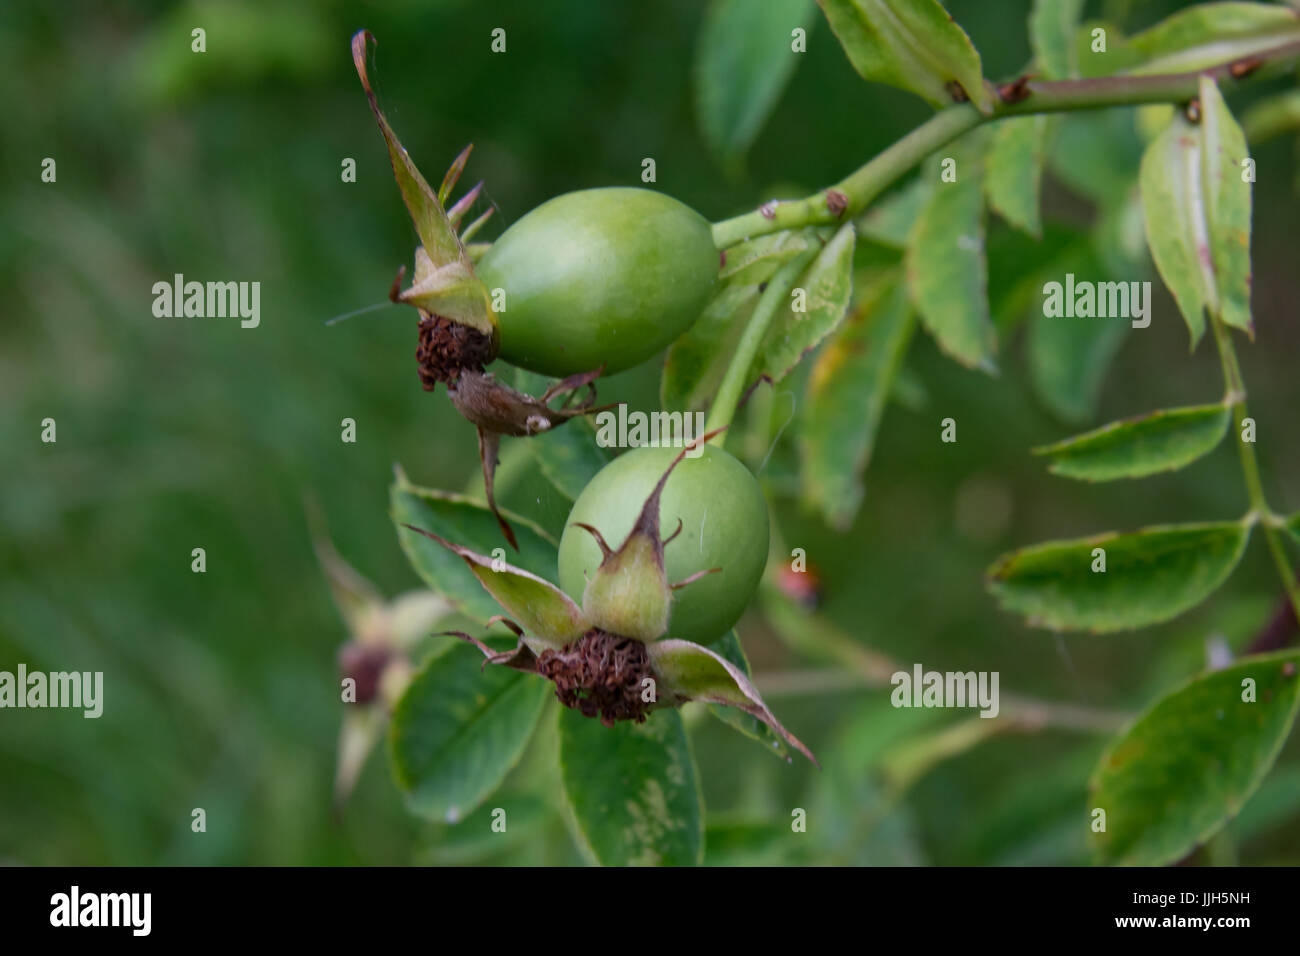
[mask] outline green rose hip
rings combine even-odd
[[[673,594],[666,636],[705,644],[723,635],[736,623],[756,589],[766,564],[769,542],[769,520],[766,502],[756,479],[741,462],[719,447],[705,445],[701,457],[682,459],[663,488],[659,516],[666,543],[662,552],[668,582],[679,582],[716,568]],[[643,447],[624,454],[602,469],[585,488],[575,503],[561,541],[559,553],[559,584],[574,600],[581,600],[588,582],[602,562],[602,549],[581,524],[599,529],[612,546],[630,533],[646,498],[680,449]]]
[[[476,265],[476,273],[491,291],[504,290],[504,309],[495,312],[500,331],[499,357],[512,364],[548,375],[565,376],[604,365],[606,374],[630,368],[653,356],[684,332],[702,312],[714,291],[720,259],[707,221],[689,207],[661,193],[637,188],[600,188],[569,193],[545,202],[507,229]]]
[[[389,298],[418,310],[416,361],[422,387],[431,392],[441,383],[460,414],[476,427],[487,501],[510,545],[517,546],[513,531],[495,506],[493,479],[501,436],[525,437],[543,432],[596,409],[595,380],[602,374],[625,370],[650,358],[687,330],[704,310],[715,289],[720,263],[710,224],[690,208],[664,194],[637,188],[602,188],[569,193],[546,202],[519,220],[488,248],[470,241],[492,214],[492,208],[465,224],[483,189],[481,182],[452,203],[452,195],[471,154],[469,146],[454,160],[436,189],[424,178],[382,112],[368,76],[365,58],[373,37],[363,29],[352,37],[353,61],[364,92],[387,147],[397,185],[420,240],[409,286],[404,265],[390,287]],[[561,378],[538,396],[529,395],[498,379],[488,367],[498,356],[521,368]]]
[[[405,267],[391,286],[390,299],[416,307],[421,317],[417,360],[426,390],[441,382],[454,389],[465,374],[480,375],[496,357],[531,371],[564,378],[598,371],[616,372],[644,362],[683,333],[700,316],[715,289],[721,259],[708,221],[684,204],[658,192],[637,188],[606,188],[577,191],[553,198],[522,217],[485,250],[469,243],[493,212],[491,208],[467,225],[464,221],[481,196],[481,182],[452,204],[451,196],[470,156],[468,147],[455,159],[436,191],[419,171],[379,107],[365,67],[370,34],[362,30],[353,37],[352,52],[357,73],[388,150],[397,184],[419,238],[411,284],[404,288]]]
[[[574,516],[609,520],[603,529],[577,520],[561,542],[559,564],[567,593],[541,577],[412,525],[404,527],[434,540],[460,557],[506,614],[495,618],[518,635],[515,649],[500,651],[465,631],[450,632],[477,646],[489,662],[550,679],[560,702],[611,727],[620,721],[644,722],[653,710],[693,701],[735,707],[764,722],[787,743],[816,763],[813,753],[775,718],[742,668],[705,644],[728,630],[743,609],[762,573],[768,538],[767,511],[756,481],[740,463],[719,449],[710,448],[678,477],[688,449],[644,449],[627,454],[598,473],[575,504]],[[723,568],[708,566],[715,559],[726,564],[731,574],[720,587],[700,590],[700,584],[721,579]],[[592,541],[596,552],[590,563],[577,542],[577,531]],[[676,530],[665,538],[661,532],[661,517],[678,516]],[[666,573],[670,568],[692,572],[676,582]],[[625,537],[607,539],[605,532],[627,527]],[[633,495],[648,482],[649,492],[640,502]],[[682,638],[682,634],[699,637],[704,643]]]

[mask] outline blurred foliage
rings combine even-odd
[[[315,494],[342,555],[390,596],[419,585],[392,533],[386,493],[395,461],[420,485],[460,489],[478,473],[473,429],[416,384],[413,315],[394,307],[325,328],[326,318],[381,301],[413,238],[347,51],[350,34],[365,25],[379,38],[373,76],[390,119],[419,164],[438,170],[474,140],[470,176],[499,209],[492,236],[545,198],[578,187],[636,183],[644,156],[657,160],[658,186],[715,219],[833,181],[914,127],[928,112],[919,99],[859,80],[823,23],[740,167],[720,168],[699,131],[691,83],[702,3],[444,2],[27,2],[0,6],[7,117],[0,149],[0,285],[6,306],[0,329],[0,668],[103,670],[106,712],[98,721],[56,710],[0,712],[0,861],[28,863],[579,863],[555,797],[554,708],[498,799],[512,807],[510,837],[485,838],[486,809],[455,827],[410,817],[377,752],[341,818],[331,816],[331,784],[340,710],[334,652],[346,636],[312,551],[301,498]],[[1226,447],[1180,475],[1106,488],[1052,479],[1028,451],[1063,436],[1023,358],[1033,339],[1009,338],[998,378],[959,369],[919,336],[904,369],[912,399],[895,394],[874,447],[861,513],[845,534],[789,506],[778,511],[786,544],[806,548],[824,580],[824,614],[856,643],[929,668],[1000,670],[1003,693],[1134,712],[1202,667],[1212,636],[1240,650],[1269,617],[1277,587],[1260,548],[1207,606],[1139,635],[1052,637],[997,611],[981,576],[995,555],[1026,542],[1199,516],[1235,517],[1243,505],[1233,453]],[[708,807],[707,862],[936,863],[1083,863],[1085,779],[1105,739],[1067,731],[999,735],[897,787],[879,772],[882,756],[964,717],[890,708],[884,693],[846,687],[768,694],[785,723],[817,750],[827,770],[779,763],[720,723],[686,713]],[[1253,281],[1258,343],[1243,354],[1271,497],[1284,509],[1300,509],[1295,246],[1292,142],[1282,135],[1259,146]],[[1125,340],[1087,418],[1098,423],[1156,406],[1199,402],[1218,373],[1208,349],[1189,359],[1176,306],[1158,284],[1152,328]],[[1044,189],[1045,232],[1073,235],[1122,206],[1124,176],[1139,142],[1128,110],[1061,131]],[[1300,863],[1300,822],[1294,813],[1300,750],[1292,740],[1274,774],[1232,827],[1242,862]],[[261,327],[245,331],[232,319],[155,319],[150,287],[173,276],[262,282]],[[1026,62],[1025,3],[949,2],[993,77],[1011,75]],[[498,478],[502,503],[556,532],[569,509],[519,442],[508,442]],[[1026,320],[1038,299],[1022,289],[1027,241],[995,222],[989,237],[991,295],[1000,328]],[[740,630],[758,678],[808,668],[755,615]],[[601,383],[602,400],[654,405],[660,369],[654,364]],[[1138,32],[1181,4],[1106,2],[1085,10]],[[785,444],[748,455],[774,490],[798,473],[797,450]],[[748,412],[786,423],[798,373]],[[959,417],[958,445],[937,441],[940,418]],[[791,809],[808,810],[808,834],[790,835]],[[489,52],[489,32],[507,28],[508,53]],[[56,184],[39,181],[44,156],[58,160]],[[340,442],[342,418],[357,420],[357,444]],[[190,573],[193,547],[206,548],[207,573]],[[39,441],[43,418],[57,420],[57,444]],[[207,810],[207,833],[190,832],[192,808]],[[339,181],[344,157],[357,159],[357,183]],[[206,29],[206,54],[190,53],[192,28]],[[1241,98],[1241,108],[1277,90],[1267,84]],[[1126,153],[1103,131],[1113,126],[1133,145]]]

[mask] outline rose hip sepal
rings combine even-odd
[[[367,74],[366,55],[373,36],[365,29],[352,36],[352,55],[361,84],[387,146],[396,181],[421,243],[414,253],[414,284],[402,291],[406,268],[401,266],[388,295],[392,301],[413,306],[419,313],[417,360],[424,390],[432,391],[441,381],[459,412],[477,428],[488,504],[512,548],[519,549],[513,531],[497,509],[493,494],[493,478],[501,435],[521,437],[543,432],[574,417],[596,411],[594,382],[605,367],[569,375],[536,399],[511,388],[484,371],[500,350],[500,331],[486,285],[476,274],[465,243],[492,215],[491,208],[458,234],[461,222],[482,191],[480,182],[447,210],[446,203],[468,161],[473,144],[465,148],[448,169],[436,194],[422,175],[381,111]],[[587,400],[571,405],[571,398],[585,386],[591,390]],[[556,397],[564,397],[562,408],[552,408],[547,404]]]
[[[416,251],[415,284],[403,293],[394,289],[393,300],[414,305],[423,312],[446,318],[470,327],[489,340],[497,336],[496,320],[491,310],[487,288],[474,274],[470,259],[456,228],[465,211],[477,196],[481,183],[448,213],[443,206],[465,166],[471,147],[467,147],[449,168],[438,193],[434,193],[398,139],[379,107],[366,70],[367,47],[375,38],[364,29],[354,35],[351,41],[354,64],[373,113],[386,142],[398,186],[422,244]]]
[[[595,379],[602,375],[603,367],[588,372],[577,374],[552,384],[541,396],[534,398],[497,381],[490,373],[467,370],[462,372],[454,388],[448,389],[451,400],[461,414],[477,428],[487,504],[510,545],[518,551],[518,544],[513,531],[498,509],[494,495],[494,476],[501,436],[524,437],[538,434],[578,416],[602,410],[595,405]],[[573,399],[585,386],[589,394],[575,403]],[[554,408],[547,404],[557,398],[561,399],[559,406]]]
[[[560,702],[610,726],[619,720],[644,721],[649,710],[698,700],[738,708],[765,723],[816,765],[812,752],[777,720],[741,669],[700,644],[666,637],[672,592],[710,571],[701,572],[686,581],[669,584],[663,568],[663,543],[659,533],[659,499],[665,483],[690,446],[677,455],[645,502],[635,526],[617,551],[609,547],[597,528],[588,528],[606,556],[586,587],[581,608],[558,587],[528,571],[476,553],[411,524],[406,527],[436,541],[465,560],[472,573],[508,615],[504,620],[520,638],[515,650],[500,655],[482,641],[462,632],[449,632],[478,646],[487,661],[538,674],[554,681]]]

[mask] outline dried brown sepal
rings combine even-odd
[[[825,200],[828,211],[837,219],[842,216],[848,205],[848,196],[842,192],[832,189],[827,191]]]
[[[666,547],[670,542],[680,535],[684,527],[684,522],[679,516],[677,527],[672,534],[662,539],[662,546]]]
[[[401,304],[401,286],[407,271],[405,265],[400,265],[397,273],[393,281],[390,286],[388,297],[390,301],[395,304]]]
[[[459,412],[469,421],[477,426],[502,435],[523,437],[544,432],[574,417],[602,410],[594,404],[595,394],[594,381],[603,369],[578,374],[553,385],[540,397],[535,398],[512,388],[479,369],[464,371],[448,391]],[[586,400],[571,404],[574,395],[585,386],[590,390]],[[566,399],[558,408],[552,408],[548,403],[561,395]]]
[[[581,522],[574,522],[575,526],[584,530],[591,534],[600,549],[602,553],[602,559],[609,557],[612,553],[612,549],[608,545],[604,538],[602,533],[592,525]]]
[[[479,426],[477,430],[481,463],[484,480],[485,497],[488,507],[496,518],[505,538],[514,550],[519,551],[518,543],[512,528],[500,512],[495,502],[494,491],[494,476],[498,461],[498,454],[501,435]]]
[[[480,457],[483,471],[487,504],[496,517],[508,542],[518,551],[518,546],[513,531],[500,513],[494,501],[493,482],[500,439],[503,435],[522,437],[538,434],[578,416],[601,410],[595,406],[595,381],[603,371],[603,367],[576,374],[554,384],[538,399],[509,387],[480,368],[462,369],[453,382],[448,383],[449,396],[459,413],[478,428]],[[570,404],[582,388],[590,390],[586,399]],[[552,408],[548,403],[558,397],[564,398],[559,408]],[[464,327],[456,326],[453,333],[460,336]]]
[[[434,636],[454,636],[472,644],[484,654],[485,659],[482,666],[489,664],[503,666],[529,673],[538,673],[537,659],[533,652],[524,642],[520,632],[520,640],[515,648],[505,652],[498,652],[494,650],[482,640],[462,631],[443,631]]]
[[[567,707],[578,710],[586,717],[598,717],[608,728],[621,719],[644,723],[648,711],[654,706],[654,700],[645,700],[645,690],[655,678],[645,646],[641,641],[593,628],[560,651],[545,650],[537,660],[537,673],[555,682],[557,698]]]
[[[525,635],[523,628],[511,619],[503,615],[495,615],[487,620],[486,626],[490,627],[499,623],[511,630],[517,637],[521,638]]]

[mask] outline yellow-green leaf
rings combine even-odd
[[[1252,796],[1275,761],[1293,725],[1300,700],[1300,651],[1292,651],[1246,658],[1226,668],[1199,677],[1165,697],[1141,716],[1104,754],[1093,774],[1089,803],[1090,823],[1099,819],[1095,811],[1105,811],[1105,829],[1092,832],[1098,859],[1105,864],[1159,866],[1177,861],[1221,829]]]
[[[724,284],[697,321],[668,348],[660,385],[660,398],[663,408],[672,411],[702,411],[708,408],[727,370],[731,357],[760,296],[757,284]]]
[[[907,283],[922,323],[945,353],[967,366],[995,372],[996,334],[989,315],[987,292],[987,268],[979,154],[976,149],[956,147],[949,158],[955,159],[956,182],[938,182],[910,232],[905,258]],[[939,166],[931,166],[924,174],[939,178]]]
[[[1188,326],[1193,349],[1205,332],[1205,309],[1214,307],[1213,273],[1201,178],[1201,148],[1198,130],[1180,115],[1149,146],[1143,156],[1140,178],[1144,217],[1149,246],[1157,269],[1174,298]]]
[[[1140,417],[1108,424],[1092,431],[1035,449],[1034,454],[1051,457],[1050,469],[1054,474],[1090,481],[1104,481],[1125,478],[1137,478],[1181,468],[1213,450],[1222,440],[1230,421],[1230,410],[1221,403],[1157,411]]]
[[[1150,527],[1130,534],[1109,533],[1088,538],[1042,543],[1002,556],[987,572],[987,585],[1005,609],[1023,614],[1031,626],[1060,630],[1084,630],[1101,633],[1139,628],[1166,621],[1197,605],[1222,584],[1239,561],[1248,540],[1251,525],[1241,522],[1221,522]]]
[[[822,513],[831,525],[844,531],[852,522],[863,497],[862,476],[868,464],[883,412],[914,327],[913,315],[902,282],[892,278],[858,291],[860,298],[843,324],[817,358],[810,372],[806,396],[799,423],[800,475],[803,500]]]
[[[983,80],[980,56],[967,35],[936,0],[817,0],[853,66],[863,78],[912,91],[940,108],[954,103],[954,83],[980,111],[988,115],[993,109],[992,95]]]
[[[1229,325],[1254,335],[1250,307],[1251,273],[1250,247],[1251,225],[1251,179],[1242,165],[1250,157],[1244,134],[1229,110],[1212,78],[1202,75],[1200,81],[1202,152],[1202,177],[1206,193],[1206,217],[1214,268],[1220,319]]]
[[[1127,39],[1124,43],[1131,57],[1143,61],[1130,72],[1141,74],[1191,72],[1247,56],[1290,36],[1300,36],[1300,20],[1295,12],[1280,4],[1247,2],[1214,2],[1195,4],[1177,12],[1154,26]]]
[[[990,206],[1009,223],[1037,238],[1042,234],[1040,207],[1041,178],[1046,154],[1046,143],[1051,118],[1047,114],[1000,120],[995,129],[986,161],[985,190]]]
[[[778,383],[842,321],[847,311],[852,292],[852,267],[856,234],[852,223],[845,223],[797,279],[783,309],[778,310],[766,332],[751,370],[751,381],[763,375]]]
[[[1201,121],[1195,125],[1180,113],[1148,147],[1142,159],[1140,182],[1148,243],[1158,270],[1172,293],[1189,327],[1193,348],[1205,331],[1205,310],[1220,316],[1224,322],[1252,333],[1250,313],[1250,183],[1243,178],[1242,160],[1248,158],[1244,135],[1226,107],[1211,77],[1201,76]]]
[[[744,241],[726,249],[719,273],[719,279],[733,284],[755,286],[768,280],[789,260],[805,252],[819,250],[835,231],[825,227],[813,227],[797,230],[785,230]]]

